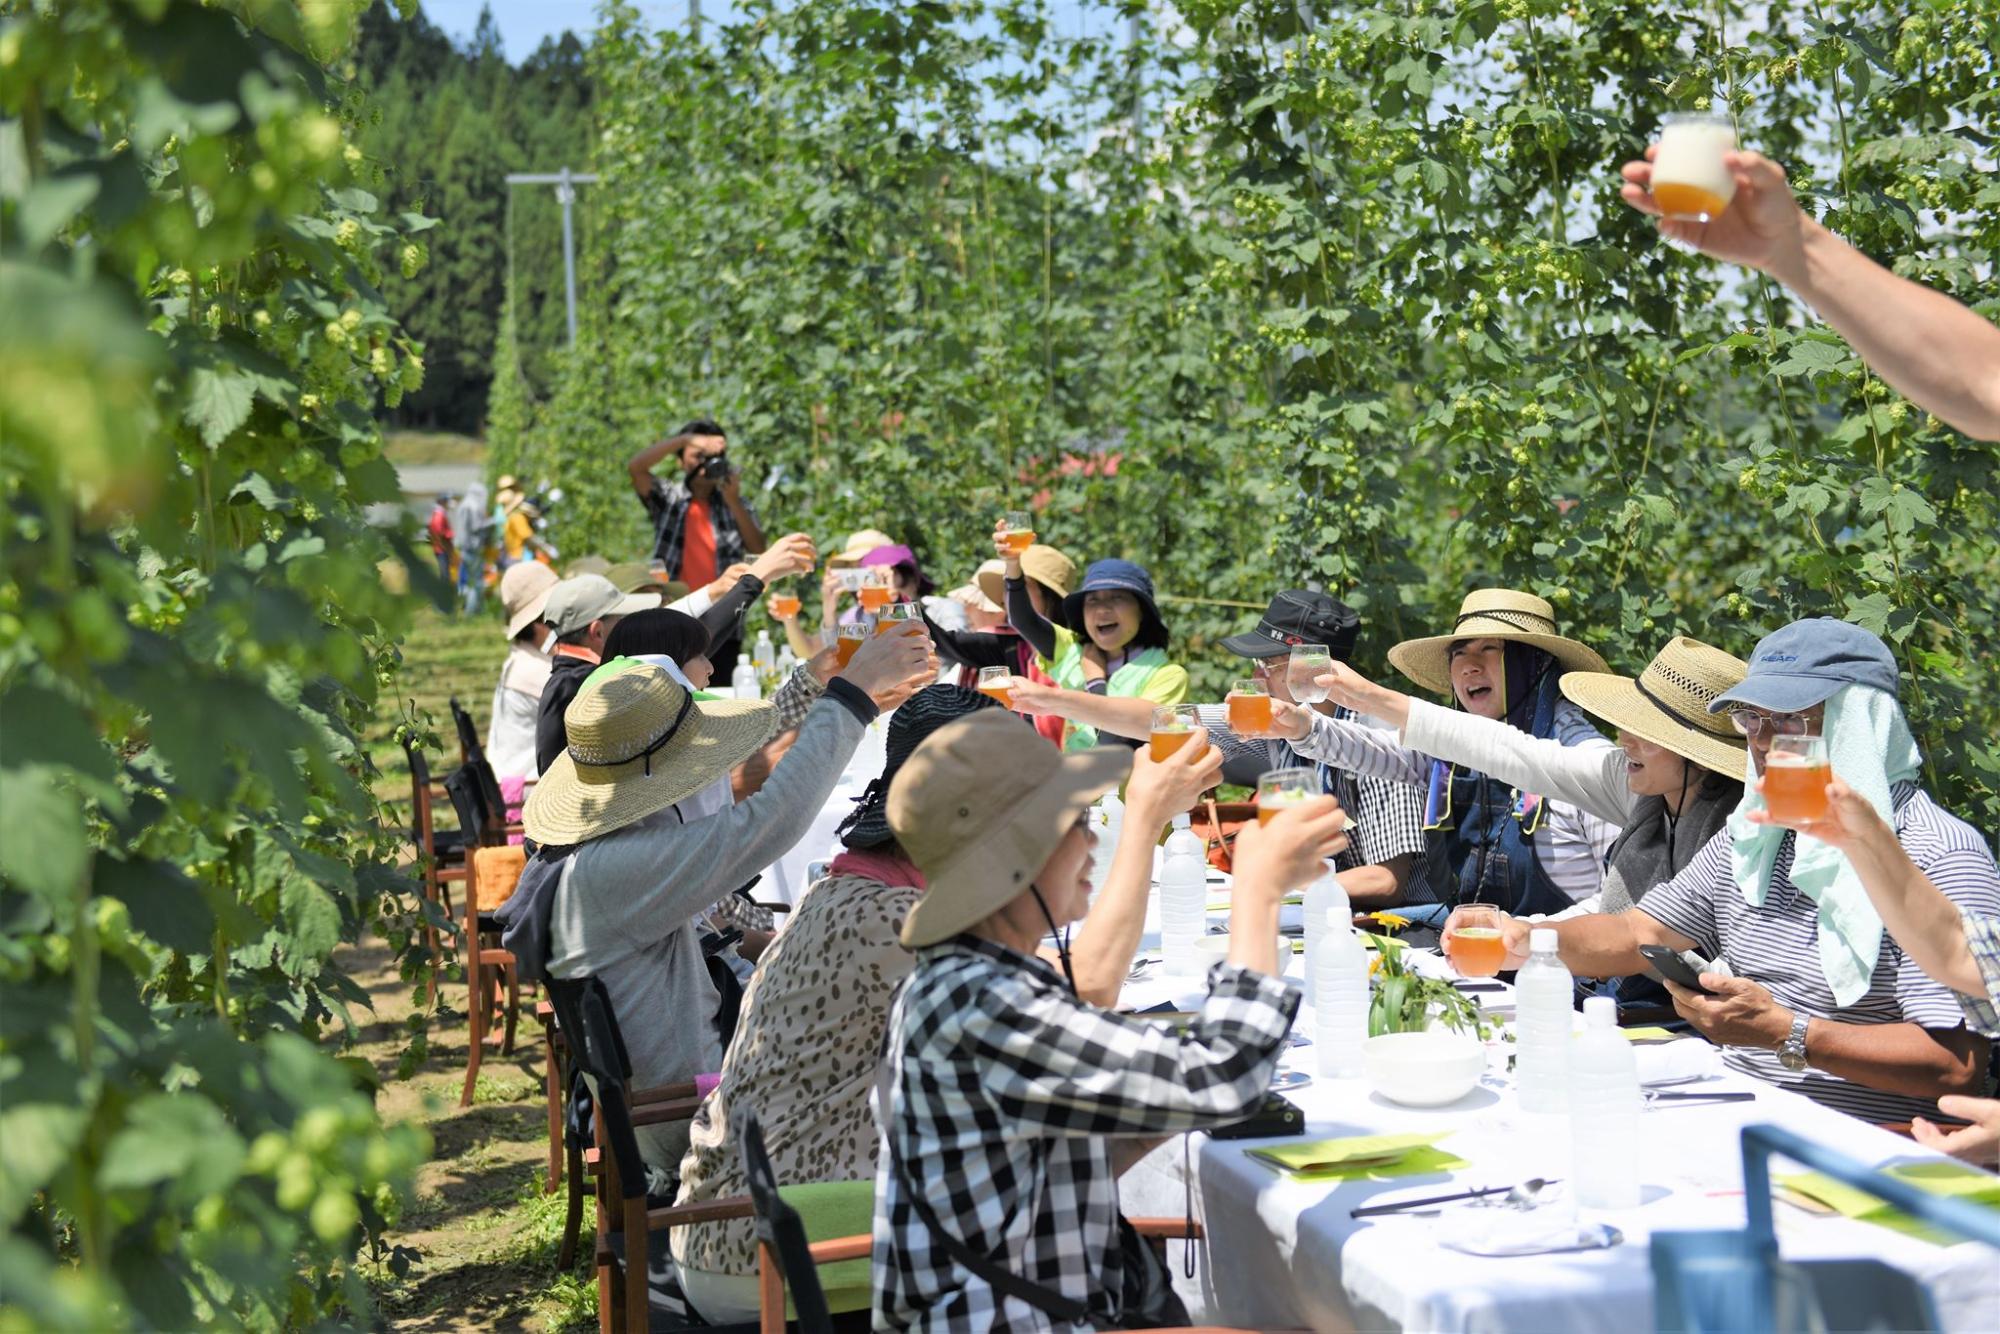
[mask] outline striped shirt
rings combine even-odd
[[[1761,907],[1749,904],[1733,878],[1731,840],[1726,830],[1711,840],[1677,877],[1651,891],[1637,910],[1696,942],[1699,952],[1726,961],[1731,972],[1766,987],[1779,1005],[1808,1016],[1851,1025],[1910,1023],[1937,1030],[1958,1029],[1963,1017],[1955,993],[1927,977],[1885,932],[1869,989],[1853,1006],[1839,1007],[1824,976],[1818,952],[1818,905],[1789,881],[1793,844],[1788,835],[1773,867],[1772,884]],[[1897,839],[1916,865],[1965,912],[2000,912],[2000,872],[1982,838],[1970,826],[1946,813],[1913,783],[1898,783],[1893,793]],[[1732,1068],[1798,1092],[1832,1108],[1875,1122],[1900,1122],[1937,1113],[1934,1100],[1872,1089],[1813,1068],[1794,1073],[1781,1066],[1775,1050],[1725,1047],[1724,1061]]]
[[[1546,800],[1546,813],[1531,837],[1536,856],[1552,884],[1573,902],[1581,902],[1600,892],[1607,854],[1620,828],[1565,801]],[[1430,776],[1432,757],[1401,744],[1395,732],[1350,720],[1338,720],[1314,713],[1311,734],[1293,747],[1299,754],[1330,763],[1360,776],[1411,786],[1420,799]],[[1555,708],[1554,737],[1569,746],[1610,748],[1612,744],[1594,729],[1580,709],[1565,699]]]
[[[1336,872],[1384,864],[1405,853],[1421,858],[1425,849],[1421,790],[1412,786],[1382,779],[1361,777],[1322,762],[1317,764],[1320,791],[1334,796],[1355,821],[1348,847],[1334,858]],[[1198,705],[1199,720],[1226,760],[1249,756],[1262,760],[1270,770],[1313,765],[1283,741],[1240,737],[1228,730],[1226,705]],[[1352,713],[1342,707],[1334,716],[1359,721]]]
[[[1958,998],[1969,1026],[1986,1036],[2000,1039],[2000,917],[1988,912],[1962,912],[1964,931],[1969,951],[1985,982],[1985,993],[1981,996],[1960,994]]]

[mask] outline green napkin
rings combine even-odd
[[[1251,1149],[1248,1154],[1301,1181],[1375,1179],[1423,1173],[1451,1171],[1470,1166],[1463,1158],[1432,1146],[1453,1132],[1448,1131],[1429,1134],[1397,1134],[1334,1138]]]
[[[873,1180],[805,1183],[780,1186],[779,1195],[800,1214],[809,1242],[818,1242],[873,1232]],[[871,1258],[862,1258],[818,1266],[820,1279],[832,1314],[869,1309],[872,1302]],[[788,1296],[788,1316],[793,1314]]]
[[[1870,1193],[1816,1172],[1776,1176],[1777,1183],[1831,1208],[1847,1217],[1871,1223],[1935,1244],[1949,1245],[1963,1238],[1910,1217]],[[1939,1160],[1901,1164],[1884,1169],[1887,1175],[1929,1192],[1993,1208],[2000,1208],[2000,1178],[1969,1166]]]
[[[1206,906],[1206,910],[1210,912],[1228,911],[1232,905],[1231,899],[1227,898],[1211,899]],[[1304,901],[1303,893],[1289,894],[1280,900],[1282,904],[1291,905],[1302,905]]]
[[[1680,1036],[1663,1027],[1634,1027],[1621,1030],[1630,1042],[1641,1044],[1669,1042],[1677,1040]]]

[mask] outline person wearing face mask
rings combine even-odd
[[[1614,824],[1579,807],[1409,746],[1382,730],[1275,703],[1273,724],[1300,754],[1364,776],[1393,779],[1424,788],[1426,849],[1409,897],[1446,904],[1489,903],[1520,916],[1556,914],[1600,892],[1606,857],[1618,831]],[[1414,682],[1452,698],[1465,713],[1504,723],[1529,736],[1595,752],[1603,760],[1615,749],[1558,689],[1563,671],[1604,672],[1607,666],[1593,649],[1559,634],[1551,605],[1539,597],[1512,590],[1488,589],[1467,593],[1450,633],[1402,642],[1389,650],[1389,661]]]
[[[673,436],[644,448],[628,459],[628,476],[654,528],[653,560],[662,564],[668,576],[698,590],[714,584],[725,571],[765,552],[767,544],[753,510],[741,494],[741,473],[727,453],[727,440],[719,424],[701,418],[684,426]],[[736,662],[738,634],[719,638],[712,659],[725,677]],[[670,482],[654,474],[654,468],[670,457],[681,470],[680,480]]]
[[[1757,643],[1744,680],[1710,704],[1748,738],[1750,789],[1728,823],[1680,873],[1627,913],[1584,915],[1555,925],[1562,959],[1579,976],[1618,976],[1643,970],[1642,945],[1663,946],[1705,959],[1698,990],[1666,983],[1680,1015],[1724,1050],[1725,1064],[1862,1119],[1898,1124],[1932,1114],[1941,1096],[1978,1096],[1989,1088],[1988,1043],[1964,1026],[1961,1005],[1886,929],[1864,883],[1874,874],[1841,846],[1770,822],[1761,789],[1773,743],[1781,736],[1820,735],[1835,774],[1888,824],[1908,861],[1964,915],[2000,912],[2000,872],[1982,835],[1938,806],[1920,786],[1923,759],[1898,704],[1899,668],[1885,643],[1865,629],[1830,618],[1810,618],[1780,628]],[[1529,923],[1505,918],[1501,927],[1510,967],[1526,960]]]
[[[1086,941],[1100,914],[1086,916],[1094,839],[1086,809],[1140,762],[1120,748],[1059,755],[1015,719],[993,709],[944,727],[915,750],[888,790],[888,826],[928,886],[904,921],[900,939],[917,957],[891,1011],[875,1096],[882,1151],[876,1174],[873,1273],[875,1329],[963,1330],[1133,1327],[1148,1290],[1144,1244],[1122,1241],[1112,1137],[1156,1136],[1243,1119],[1265,1094],[1300,1000],[1279,975],[1276,917],[1283,895],[1309,882],[1344,844],[1340,806],[1327,796],[1302,804],[1240,838],[1228,958],[1209,970],[1206,998],[1185,1030],[1112,1011],[1084,998],[1065,950],[1057,967],[1037,955],[1042,939],[1081,919]],[[1133,929],[1107,977],[1121,976],[1139,939]]]
[[[1064,598],[1056,612],[1062,623],[1056,625],[1037,608],[1021,573],[1020,559],[1009,555],[996,530],[995,547],[1008,560],[1006,586],[1008,617],[1023,639],[1050,665],[1049,674],[1058,687],[1114,698],[1139,698],[1158,708],[1179,704],[1186,698],[1189,683],[1185,669],[1168,659],[1169,631],[1157,609],[1151,577],[1140,565],[1118,558],[1092,562],[1077,590]],[[1098,730],[1090,725],[1069,722],[1061,745],[1068,751],[1088,750],[1099,743]],[[1123,745],[1142,744],[1128,737],[1114,738]]]

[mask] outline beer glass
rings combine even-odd
[[[1445,945],[1447,957],[1457,971],[1466,977],[1489,977],[1499,973],[1505,960],[1505,950],[1497,907],[1490,905],[1473,904],[1460,907],[1456,912],[1456,923]]]
[[[893,574],[889,568],[877,566],[861,568],[858,594],[860,605],[868,612],[878,612],[894,600]]]
[[[1826,788],[1833,777],[1823,737],[1810,734],[1773,737],[1766,759],[1763,780],[1763,797],[1772,820],[1788,826],[1806,826],[1825,820],[1828,814]]]
[[[1293,767],[1266,771],[1258,779],[1256,806],[1260,825],[1267,824],[1283,811],[1319,796],[1316,771],[1310,768]]]
[[[771,615],[776,619],[782,621],[791,619],[800,615],[802,608],[802,601],[796,594],[774,591],[771,595],[769,604]]]
[[[1013,709],[1010,681],[1013,675],[1007,667],[995,665],[980,668],[976,688],[978,692],[992,698],[1005,708]]]
[[[1032,514],[1028,511],[1010,510],[1003,512],[1000,524],[1002,542],[1010,555],[1017,558],[1034,542],[1036,536]]]
[[[1226,698],[1227,717],[1230,730],[1239,737],[1267,737],[1273,731],[1273,714],[1271,697],[1264,682],[1254,678],[1236,679]]]
[[[1330,670],[1332,659],[1327,645],[1322,644],[1298,644],[1291,648],[1286,677],[1287,688],[1295,702],[1303,706],[1323,702],[1327,697],[1327,691],[1317,683],[1318,676]]]
[[[1192,704],[1155,708],[1149,740],[1151,757],[1154,762],[1164,762],[1185,745],[1191,737],[1192,732],[1199,724],[1198,713]]]
[[[892,603],[883,607],[875,616],[874,634],[879,635],[893,632],[906,633],[917,633],[922,631],[921,611],[916,603]]]
[[[1723,154],[1737,149],[1734,127],[1727,117],[1708,113],[1673,113],[1663,117],[1661,134],[1652,169],[1651,192],[1666,217],[1705,222],[1721,217],[1733,197],[1736,187],[1733,175],[1723,162]]]
[[[871,627],[864,621],[841,624],[838,628],[836,643],[838,668],[845,670],[859,648],[871,635]]]

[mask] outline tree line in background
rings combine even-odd
[[[491,467],[554,478],[570,497],[554,518],[565,551],[643,555],[646,535],[621,460],[693,415],[728,426],[770,529],[804,526],[826,541],[862,525],[885,527],[953,581],[980,559],[994,511],[1035,498],[1046,537],[1082,558],[1121,554],[1151,565],[1198,686],[1214,690],[1230,669],[1213,640],[1282,583],[1315,580],[1364,609],[1366,670],[1397,637],[1435,630],[1468,584],[1502,582],[1548,594],[1571,629],[1634,672],[1675,631],[1745,654],[1759,634],[1801,613],[1842,614],[1888,636],[1909,668],[1908,699],[1946,801],[1990,828],[2000,825],[2000,521],[1993,486],[1997,456],[1911,409],[1770,282],[1669,248],[1616,198],[1617,172],[1673,109],[1726,109],[1744,140],[1789,164],[1807,207],[1881,260],[1993,313],[2000,191],[1978,156],[2000,135],[2000,96],[1989,76],[2000,16],[1976,0],[1907,7],[1852,0],[1638,7],[1563,0],[1421,1],[1380,9],[1288,0],[1204,0],[1179,6],[1187,27],[1126,38],[1130,5],[1107,4],[1061,29],[1035,0],[760,2],[702,35],[647,31],[630,5],[610,4],[588,54],[599,129],[580,347],[545,394],[526,377],[524,336],[498,357]]]
[[[425,345],[427,368],[424,384],[386,415],[393,425],[483,434],[503,306],[510,290],[521,334],[520,373],[537,394],[553,389],[553,355],[566,342],[559,209],[551,186],[507,186],[507,173],[585,169],[590,149],[592,92],[581,41],[570,32],[544,42],[516,67],[508,64],[491,10],[484,10],[472,36],[460,46],[416,10],[407,21],[395,15],[388,0],[374,0],[362,15],[352,61],[356,83],[366,96],[354,141],[383,182],[389,207],[422,211],[445,224],[431,236],[428,262],[415,273],[390,275],[384,293],[411,335]]]

